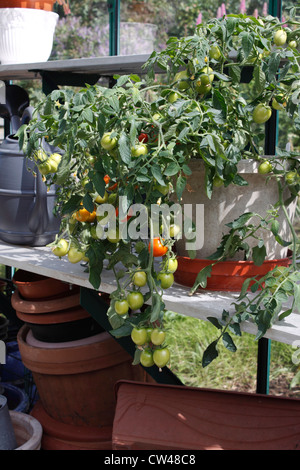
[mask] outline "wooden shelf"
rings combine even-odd
[[[60,259],[53,255],[49,247],[31,247],[12,245],[0,242],[0,264],[33,272],[87,288],[93,289],[88,279],[88,274],[85,270],[84,266],[80,264],[72,264],[65,258]],[[199,292],[192,296],[189,296],[189,289],[175,283],[171,288],[164,292],[164,301],[167,309],[181,314],[205,320],[210,316],[220,317],[222,313],[223,309],[233,312],[232,302],[236,301],[238,293],[219,292],[205,291]],[[270,339],[284,343],[291,344],[300,340],[300,314],[295,312],[282,321],[277,323],[267,332],[266,337]],[[116,289],[116,282],[111,271],[104,270],[102,274],[102,282],[99,290],[106,293],[110,293]],[[256,325],[250,322],[245,322],[242,326],[242,330],[255,335],[257,331]]]
[[[142,74],[142,66],[148,58],[150,54],[143,54],[139,55],[117,56],[109,56],[61,60],[56,60],[44,62],[24,64],[16,64],[0,65],[0,80],[18,80],[41,79],[43,73],[48,72],[56,73],[81,74],[99,74],[99,76],[112,76],[116,74],[124,75],[133,73]]]

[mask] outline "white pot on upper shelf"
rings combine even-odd
[[[50,56],[52,50],[54,34],[59,15],[55,12],[28,8],[0,8],[0,61],[1,65],[8,64],[33,63],[47,61]]]

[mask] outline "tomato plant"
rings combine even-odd
[[[165,290],[172,285],[178,266],[176,255],[177,236],[181,237],[175,217],[162,215],[155,228],[150,208],[171,209],[174,202],[181,204],[186,193],[190,192],[191,160],[198,160],[205,170],[203,191],[208,200],[232,187],[244,186],[247,182],[239,168],[240,162],[247,160],[260,165],[259,172],[267,175],[266,182],[277,179],[280,197],[276,209],[285,211],[284,201],[295,202],[300,190],[298,137],[300,112],[299,65],[299,50],[300,24],[296,17],[284,22],[270,16],[263,18],[230,14],[198,25],[192,35],[171,39],[162,50],[150,55],[143,69],[142,77],[132,74],[117,76],[113,88],[104,87],[98,84],[74,90],[64,89],[53,90],[37,106],[34,118],[18,131],[19,142],[26,155],[35,165],[32,173],[40,171],[47,187],[57,187],[55,210],[62,220],[57,240],[50,248],[60,254],[59,239],[65,239],[70,247],[67,255],[71,262],[84,261],[91,285],[97,291],[108,270],[113,275],[115,290],[110,295],[111,302],[107,314],[112,329],[119,337],[131,335],[132,328],[143,325],[147,332],[146,346],[137,346],[134,361],[154,365],[154,355],[159,368],[168,358],[169,352],[159,344],[151,344],[151,333],[158,328],[164,331]],[[297,235],[292,232],[290,240],[281,240],[277,221],[272,208],[266,216],[259,216],[259,229],[270,230],[278,243],[288,246],[292,254],[291,267],[287,279],[273,291],[262,284],[255,305],[242,296],[234,319],[249,318],[258,323],[262,335],[280,310],[281,302],[291,291],[289,282],[296,287],[296,255],[299,244]],[[226,225],[217,255],[230,258],[243,249],[245,258],[263,262],[265,245],[244,212],[242,219]],[[274,109],[279,110],[283,119],[287,118],[293,127],[291,149],[279,148],[275,159],[262,162],[264,133],[256,124],[268,123]],[[204,366],[217,356],[216,343],[225,338],[225,345],[233,349],[230,332],[240,327],[239,321],[230,328],[232,320],[223,312],[220,322],[218,339],[204,355]],[[255,238],[258,242],[255,251],[247,244],[247,236]],[[140,219],[141,212],[130,213],[132,206],[145,208],[145,217]],[[46,136],[47,144],[60,151],[45,152],[42,147]],[[293,306],[299,303],[299,293],[294,286]],[[167,237],[158,229],[171,226]],[[244,71],[250,70],[248,83],[244,83]],[[158,80],[157,69],[168,73]],[[118,212],[121,206],[125,216],[119,221]]]

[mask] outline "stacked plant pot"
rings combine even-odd
[[[142,368],[132,365],[132,359],[114,339],[98,325],[80,305],[79,290],[75,286],[70,290],[68,285],[64,284],[60,286],[63,292],[58,293],[59,286],[56,282],[56,294],[50,297],[47,291],[45,298],[38,297],[25,297],[24,280],[20,281],[21,273],[13,279],[18,288],[12,296],[12,304],[16,310],[16,315],[26,323],[19,331],[17,339],[23,363],[31,372],[40,398],[30,413],[43,425],[42,450],[68,450],[111,449],[112,429],[115,410],[114,384],[121,379],[144,381],[144,372]],[[39,279],[35,277],[34,283],[44,282],[48,288],[53,279]],[[102,299],[102,313],[106,316],[107,302]],[[56,304],[56,311],[52,308]]]

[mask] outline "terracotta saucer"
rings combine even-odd
[[[30,300],[22,298],[22,297],[17,289],[13,294],[11,298],[11,304],[14,309],[19,312],[30,314],[35,314],[48,313],[55,312],[68,309],[74,307],[78,307],[80,303],[80,294],[79,289],[74,293],[68,295],[62,294],[54,297],[46,298],[42,300]]]

